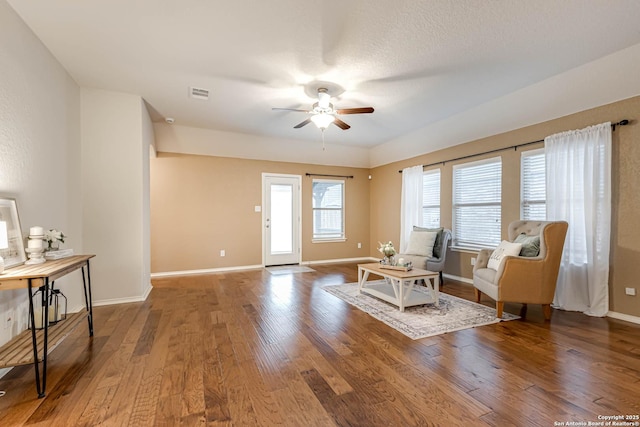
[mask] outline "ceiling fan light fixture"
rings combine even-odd
[[[322,113],[318,114],[311,116],[311,120],[318,128],[323,130],[327,128],[330,124],[334,122],[335,118],[333,115]]]
[[[326,109],[331,108],[330,105],[330,98],[331,98],[326,88],[319,88],[318,91],[318,107],[322,109]]]

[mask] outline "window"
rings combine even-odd
[[[501,157],[488,159],[454,166],[453,173],[453,245],[474,249],[485,247],[495,247],[501,242]]]
[[[540,149],[523,152],[521,156],[521,218],[525,220],[546,220],[546,186],[545,181],[546,177],[545,166],[545,158],[544,149]]]
[[[344,214],[344,181],[340,180],[333,180],[313,179],[313,200],[312,204],[313,216],[313,240],[341,240],[345,239]]]
[[[423,218],[422,226],[430,228],[436,228],[440,226],[440,169],[436,169],[429,171],[423,173],[423,206],[422,208]]]

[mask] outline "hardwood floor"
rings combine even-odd
[[[85,326],[79,328],[50,355],[46,398],[37,400],[32,366],[17,367],[0,380],[0,389],[7,392],[0,400],[0,426],[34,425],[59,426],[231,425],[240,426],[410,426],[433,425],[552,426],[570,422],[598,422],[600,416],[640,414],[640,326],[608,318],[593,318],[577,313],[554,311],[550,322],[544,322],[541,307],[530,307],[526,319],[485,326],[414,341],[320,289],[323,285],[357,281],[356,264],[313,265],[316,272],[274,276],[263,270],[156,280],[146,302],[94,308],[95,336],[90,340]],[[473,300],[473,289],[468,285],[447,281],[443,291]],[[517,314],[521,306],[507,304],[504,310]]]

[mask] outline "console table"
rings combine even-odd
[[[95,255],[78,255],[34,265],[23,265],[8,269],[0,274],[0,290],[19,289],[23,288],[28,290],[29,304],[29,323],[31,327],[0,347],[0,368],[10,367],[34,363],[37,393],[40,399],[45,396],[48,353],[67,337],[84,319],[88,319],[89,336],[93,336],[93,326],[91,284],[89,262]],[[61,321],[54,325],[48,325],[49,321],[43,321],[44,327],[40,330],[36,330],[35,326],[33,297],[35,289],[43,288],[43,300],[48,302],[56,280],[78,269],[82,270],[82,278],[86,310],[67,315],[66,319]],[[43,320],[49,320],[49,304],[45,303]],[[42,362],[42,373],[39,366]]]

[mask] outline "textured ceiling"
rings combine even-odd
[[[272,0],[268,1],[144,0],[75,1],[65,0],[7,0],[81,86],[140,94],[152,108],[153,118],[172,117],[180,125],[225,131],[317,142],[319,131],[311,124],[299,130],[292,127],[306,118],[304,113],[272,111],[270,107],[307,108],[315,101],[305,94],[305,85],[314,81],[331,81],[346,90],[332,102],[339,108],[374,106],[374,114],[341,116],[352,128],[345,132],[332,125],[325,134],[328,143],[364,147],[373,147],[618,50],[640,43],[640,1],[634,0],[475,0],[396,0],[318,1],[296,0]],[[208,102],[187,97],[189,86],[210,89],[211,96]]]

